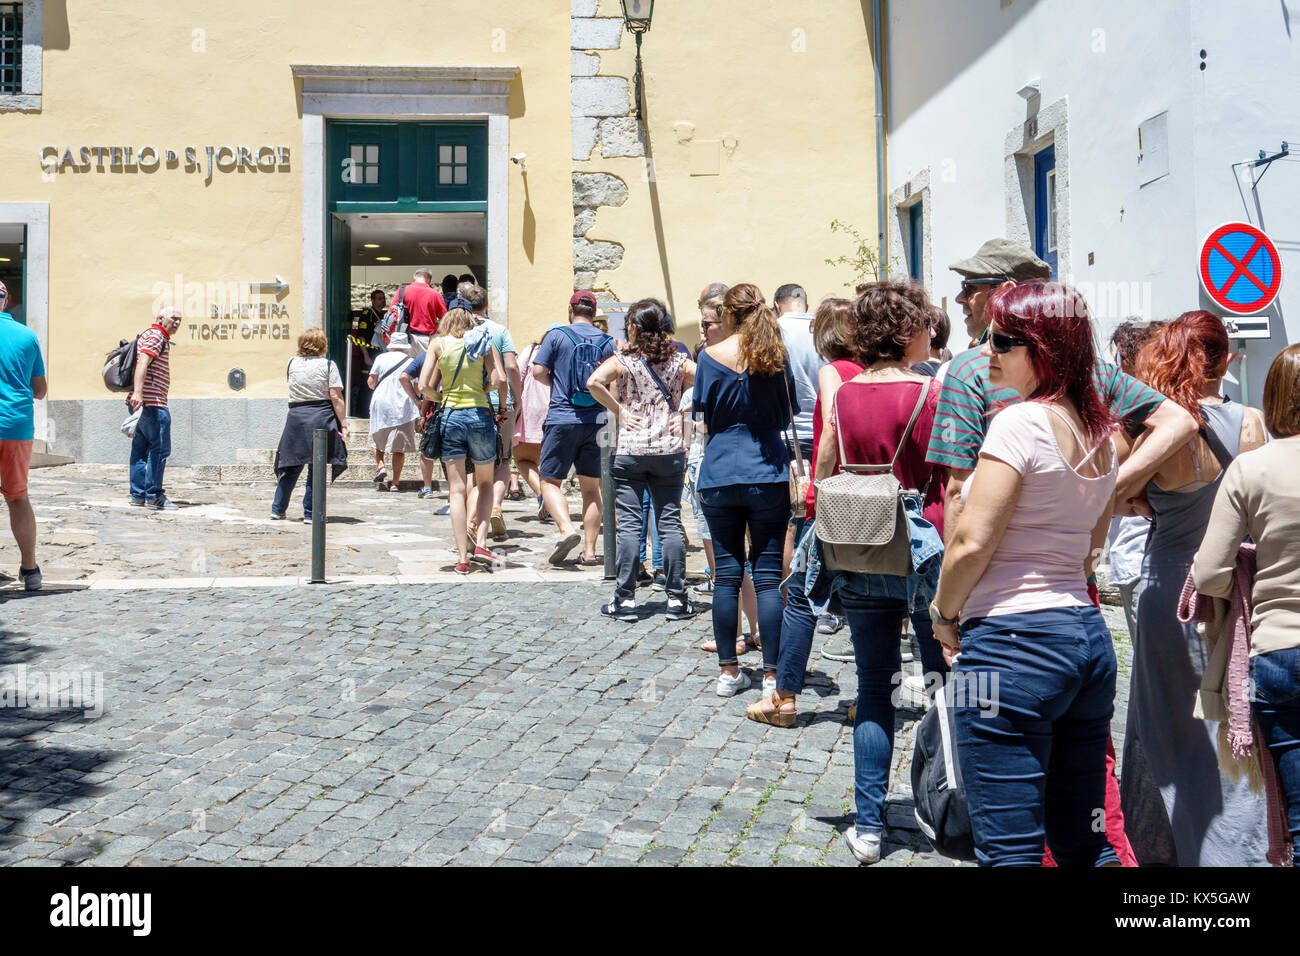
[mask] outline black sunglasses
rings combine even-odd
[[[1029,341],[1025,339],[990,330],[989,341],[992,352],[1000,354],[1006,354],[1016,347],[1030,345]]]
[[[961,294],[968,296],[980,286],[993,286],[1000,285],[1008,280],[1004,277],[991,277],[987,278],[965,279],[961,282]]]

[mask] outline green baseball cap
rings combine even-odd
[[[949,268],[967,278],[982,278],[1003,277],[1019,282],[1051,279],[1051,267],[1040,259],[1026,246],[1003,238],[995,238],[984,243],[974,255],[951,264]]]

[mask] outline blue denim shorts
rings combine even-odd
[[[496,461],[496,427],[490,411],[485,408],[470,408],[445,411],[441,417],[442,457],[443,462],[461,460],[468,458],[476,465],[490,464]]]

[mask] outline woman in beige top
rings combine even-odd
[[[1215,500],[1207,532],[1194,560],[1192,573],[1198,592],[1228,598],[1233,587],[1237,552],[1247,533],[1256,545],[1257,568],[1252,594],[1250,677],[1253,690],[1252,709],[1275,762],[1288,813],[1294,864],[1300,864],[1300,484],[1296,477],[1300,472],[1300,343],[1284,349],[1272,363],[1266,380],[1263,403],[1266,426],[1276,441],[1234,459],[1226,471]]]
[[[1295,479],[1300,470],[1300,345],[1291,345],[1274,359],[1264,386],[1264,421],[1276,440],[1233,461],[1223,476],[1201,547],[1191,568],[1197,591],[1217,597],[1230,597],[1235,576],[1236,554],[1248,534],[1256,547],[1255,587],[1251,593],[1251,709],[1277,766],[1291,831],[1292,865],[1300,864],[1300,484]]]

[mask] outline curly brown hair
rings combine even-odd
[[[865,366],[882,361],[901,361],[905,356],[908,345],[920,332],[928,334],[930,319],[930,303],[923,289],[915,283],[891,280],[866,283],[866,288],[852,306],[857,323],[855,340],[857,360]]]
[[[741,283],[730,288],[724,297],[723,310],[731,318],[739,335],[740,354],[748,369],[759,374],[777,374],[785,368],[788,354],[774,313],[766,303],[758,287],[750,283]]]
[[[623,354],[638,355],[653,364],[661,364],[669,360],[677,350],[672,335],[672,322],[664,304],[657,299],[644,299],[632,304],[625,317],[625,328],[630,332],[635,329],[635,333],[622,348]]]

